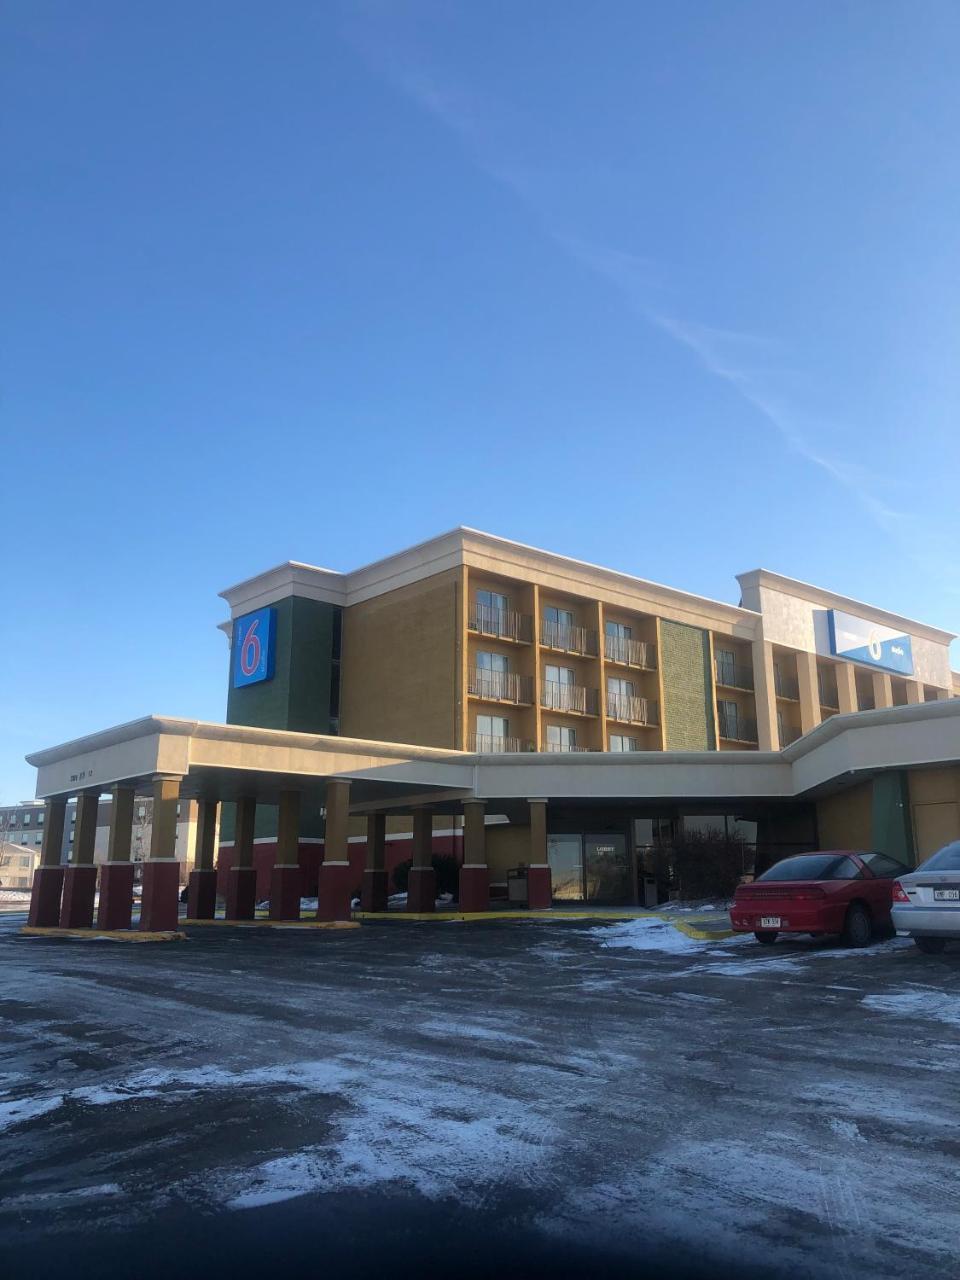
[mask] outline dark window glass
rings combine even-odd
[[[918,869],[934,871],[960,871],[960,840],[947,845],[927,859]]]
[[[831,854],[808,854],[785,859],[772,867],[758,878],[758,882],[843,879],[854,879],[859,873],[859,868],[846,856]]]
[[[874,852],[869,852],[861,855],[862,861],[876,877],[884,878],[897,876],[909,872],[910,868],[883,854]]]

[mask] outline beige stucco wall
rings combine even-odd
[[[917,860],[921,861],[950,841],[960,839],[960,766],[931,769],[916,769],[908,772],[908,781],[912,824]]]
[[[343,648],[340,731],[343,736],[442,747],[460,746],[457,710],[457,688],[459,669],[461,571],[449,570],[347,608],[343,616]]]
[[[865,782],[840,793],[821,799],[816,803],[820,849],[870,849],[873,843],[872,834],[872,782]]]
[[[530,862],[530,827],[501,824],[493,824],[486,827],[486,850],[491,882],[497,883],[506,882],[508,871]]]

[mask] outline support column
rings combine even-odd
[[[859,707],[856,684],[856,668],[852,663],[844,662],[837,662],[835,668],[837,681],[839,709],[841,714],[857,712]]]
[[[779,751],[780,747],[778,728],[773,657],[773,649],[770,643],[760,639],[752,642],[752,657],[754,681],[754,697],[758,735],[758,748],[762,751]]]
[[[875,708],[888,707],[893,706],[892,685],[890,674],[875,671],[872,675],[872,683]]]
[[[552,887],[551,874],[547,853],[547,799],[530,799],[528,803],[530,816],[530,858],[527,875],[528,909],[539,910],[549,909],[552,905]]]
[[[270,920],[300,920],[301,877],[299,863],[300,795],[299,791],[282,791],[279,797],[277,855],[276,862],[271,872]]]
[[[99,796],[99,791],[87,790],[78,795],[73,847],[73,862],[65,868],[59,924],[61,928],[90,928],[93,922],[97,874],[94,858]]]
[[[821,723],[820,699],[818,678],[817,657],[815,653],[801,651],[796,653],[800,706],[801,732],[806,734]]]
[[[434,912],[435,908],[436,892],[436,876],[433,866],[433,809],[427,806],[413,810],[413,855],[408,881],[407,911],[414,913]]]
[[[255,919],[256,895],[256,872],[253,859],[256,806],[256,798],[245,794],[237,799],[236,810],[234,856],[232,864],[227,873],[225,889],[225,920],[251,920]]]
[[[187,916],[192,920],[211,920],[216,917],[217,873],[214,865],[217,827],[219,812],[219,800],[201,799],[198,804],[195,866],[189,877]]]
[[[910,705],[917,705],[923,703],[924,699],[924,691],[922,682],[909,678],[906,682],[906,691],[907,703]]]
[[[317,919],[326,921],[349,920],[351,916],[351,896],[354,888],[348,854],[348,830],[350,781],[346,779],[331,779],[327,782],[325,804],[326,810],[324,848],[324,857],[319,876]]]
[[[111,817],[107,861],[100,869],[100,890],[97,917],[97,928],[108,930],[130,930],[133,902],[134,868],[131,859],[132,826],[135,800],[134,786],[117,784],[112,789]]]
[[[57,927],[59,923],[65,869],[61,862],[67,803],[66,795],[46,799],[40,863],[34,874],[28,920],[28,924],[33,927]]]
[[[180,786],[180,777],[160,776],[153,780],[152,824],[149,857],[142,865],[142,896],[139,928],[144,931],[170,931],[177,927],[179,914],[180,866],[176,858],[177,805]]]
[[[485,837],[485,802],[480,800],[466,800],[464,804],[464,859],[459,878],[459,905],[462,912],[481,912],[489,909],[489,871],[486,858]]]
[[[367,825],[367,854],[361,892],[361,909],[367,912],[385,912],[388,908],[388,875],[385,865],[386,814],[376,813],[368,816]]]

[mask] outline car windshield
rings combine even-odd
[[[857,869],[849,858],[842,855],[830,854],[813,854],[790,857],[776,864],[757,878],[757,882],[844,879],[853,878]]]
[[[960,840],[946,846],[935,853],[918,868],[927,871],[960,871]]]
[[[868,867],[875,877],[890,878],[908,873],[911,868],[883,854],[875,852],[868,852],[861,855],[861,859]]]

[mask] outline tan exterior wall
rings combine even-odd
[[[344,736],[450,748],[461,746],[461,730],[457,707],[462,636],[460,595],[462,572],[450,570],[347,608],[343,616],[343,647],[340,732]]]
[[[960,839],[960,766],[935,769],[911,770],[908,775],[911,817],[917,861],[921,861],[951,841]]]
[[[866,782],[835,795],[827,797],[817,802],[819,845],[821,849],[869,849],[873,846],[872,783]]]
[[[506,883],[508,871],[530,862],[530,827],[501,824],[494,824],[486,827],[486,851],[491,883]]]

